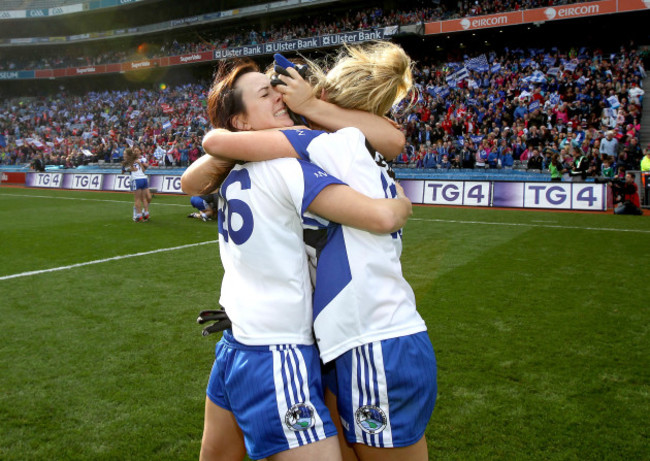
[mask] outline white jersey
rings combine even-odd
[[[314,297],[314,329],[322,360],[326,363],[355,347],[375,341],[418,333],[427,329],[417,310],[413,290],[402,275],[400,259],[402,246],[401,232],[390,234],[375,234],[345,226],[339,226],[328,234],[328,241],[319,256]],[[358,191],[372,198],[390,198],[396,196],[395,184],[385,168],[378,165],[366,146],[366,139],[357,128],[346,128],[333,133],[305,130],[283,131],[301,157],[314,163]]]
[[[294,344],[313,344],[312,287],[303,239],[303,215],[312,201],[324,187],[341,182],[313,164],[295,159],[279,159],[265,162],[236,165],[221,186],[218,213],[220,254],[225,272],[222,283],[220,301],[232,322],[233,335],[237,341],[249,345]]]
[[[144,169],[139,162],[134,162],[131,167],[131,179],[133,180],[142,179],[146,179],[147,177],[145,173],[144,174]]]

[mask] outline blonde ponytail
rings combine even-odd
[[[345,45],[331,70],[325,74],[316,64],[309,62],[311,73],[311,81],[317,98],[324,94],[326,100],[343,108],[363,110],[378,115],[386,115],[393,105],[405,97],[413,85],[412,70],[413,62],[400,46],[389,42],[371,42],[370,44],[355,46]]]

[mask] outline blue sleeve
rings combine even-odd
[[[330,175],[317,166],[306,161],[298,160],[298,162],[302,169],[304,181],[304,192],[301,213],[304,213],[315,198],[325,187],[335,184],[344,184],[343,182],[333,176]]]
[[[308,147],[312,140],[324,133],[324,131],[303,129],[301,130],[284,130],[282,132],[288,139],[302,160],[310,161]]]

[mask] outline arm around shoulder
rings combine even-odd
[[[183,174],[181,178],[181,189],[187,194],[192,196],[208,194],[214,192],[220,185],[232,169],[234,162],[226,159],[222,159],[208,155],[204,155],[188,167]]]
[[[368,112],[350,109],[345,109],[325,101],[315,99],[305,106],[302,115],[331,132],[347,127],[356,127],[362,132],[370,144],[389,161],[397,157],[404,147],[406,140],[404,135],[391,120]]]
[[[412,213],[412,203],[403,193],[402,189],[398,187],[398,196],[393,199],[372,199],[358,192],[346,185],[336,184],[324,188],[312,202],[307,209],[331,221],[375,233],[384,234],[395,232],[403,227]]]

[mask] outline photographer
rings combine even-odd
[[[625,177],[625,182],[617,187],[612,186],[616,204],[614,212],[616,214],[644,215],[640,207],[640,201],[638,191],[638,187],[635,181],[635,174],[631,172],[628,172]]]
[[[30,165],[30,168],[37,172],[44,172],[45,170],[45,162],[41,153],[39,153],[32,161]]]

